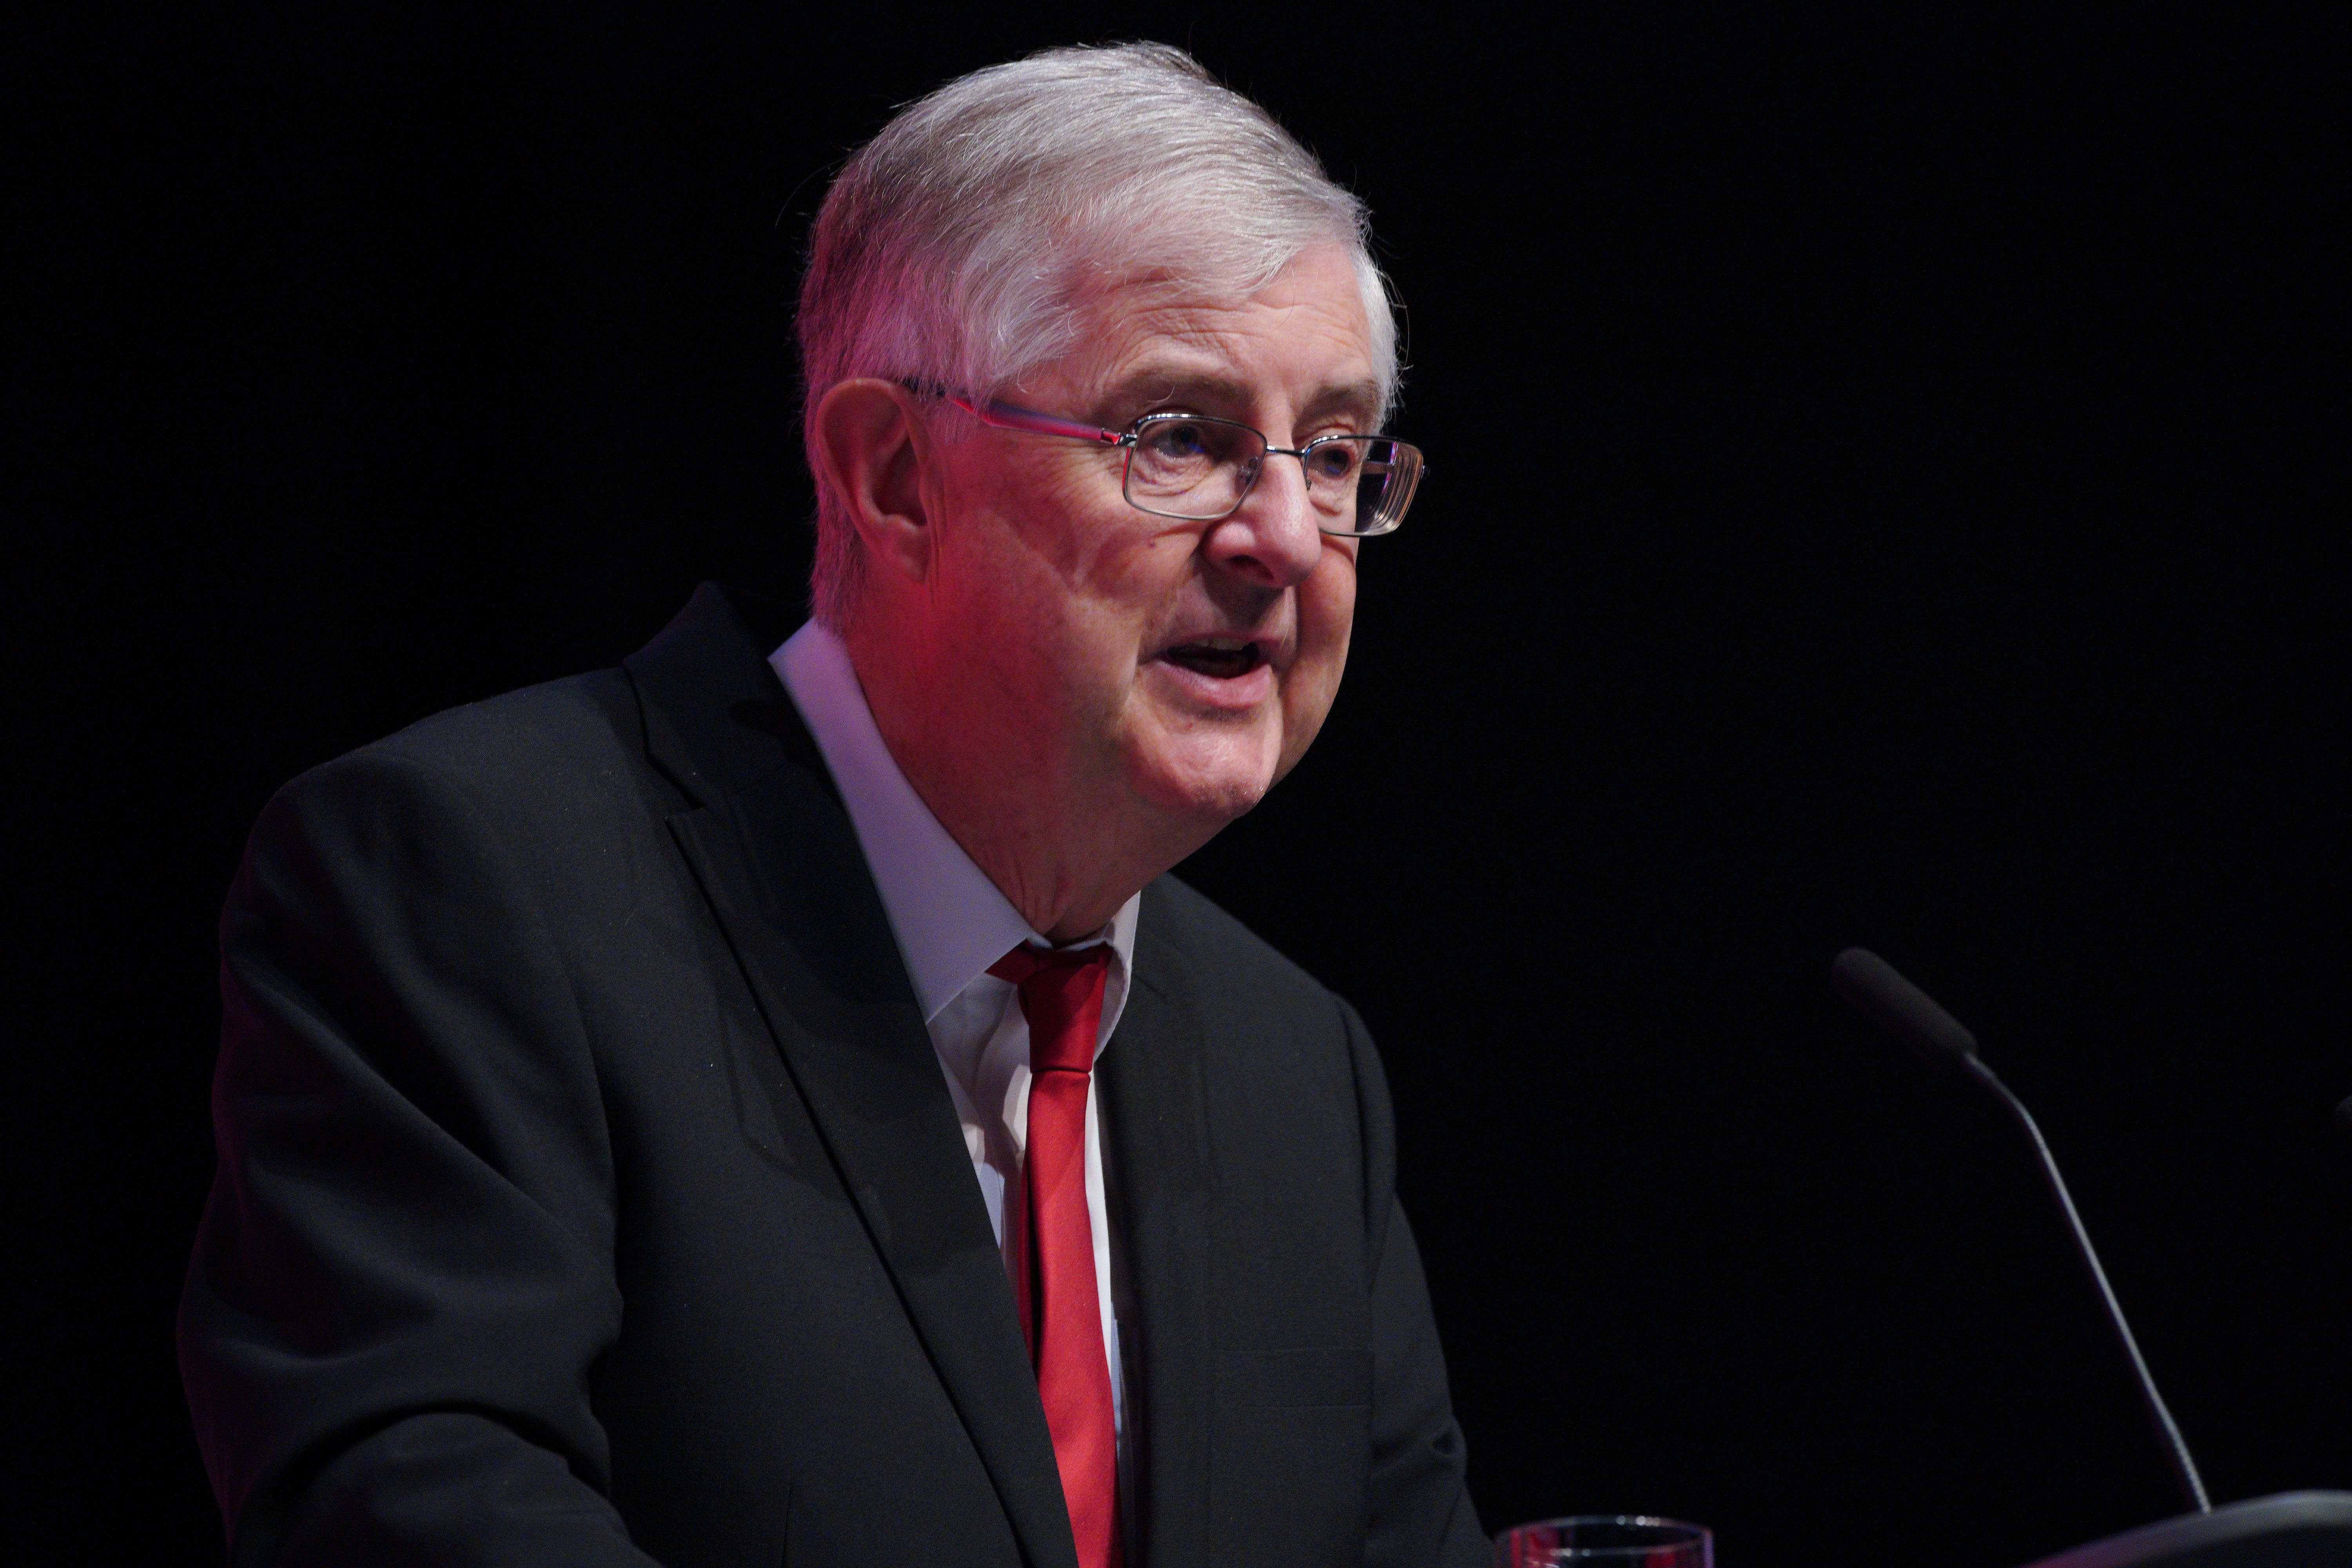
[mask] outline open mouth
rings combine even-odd
[[[1235,679],[1248,674],[1266,661],[1258,644],[1221,638],[1173,647],[1161,656],[1167,660],[1199,674],[1216,679]]]

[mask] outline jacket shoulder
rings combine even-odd
[[[543,805],[565,795],[610,794],[617,787],[635,795],[646,770],[642,721],[636,698],[625,671],[614,668],[571,677],[448,709],[315,767],[293,779],[278,793],[283,798],[331,794],[390,774],[433,780],[488,810],[501,805]]]
[[[562,679],[445,710],[303,773],[278,789],[261,813],[247,843],[248,858],[294,846],[373,845],[365,861],[411,868],[422,852],[457,853],[459,843],[499,844],[541,876],[560,866],[607,858],[618,845],[640,838],[684,803],[647,759],[637,699],[625,672],[613,668]]]
[[[1260,998],[1276,997],[1324,1009],[1341,1005],[1333,993],[1218,904],[1172,874],[1163,874],[1145,888],[1138,942],[1148,942],[1192,970],[1218,974],[1220,981]]]
[[[624,670],[614,668],[562,679],[456,707],[430,716],[350,754],[397,758],[458,777],[489,783],[500,777],[541,773],[551,767],[602,766],[624,755],[643,757],[643,726],[636,697]]]

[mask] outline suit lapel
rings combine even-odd
[[[1135,984],[1099,1069],[1111,1205],[1129,1269],[1139,1322],[1121,1331],[1129,1384],[1139,1395],[1140,1418],[1129,1423],[1143,1568],[1209,1568],[1208,1503],[1210,1411],[1214,1353],[1210,1254],[1211,1170],[1201,1024],[1189,998],[1188,972],[1181,952],[1154,932],[1155,891],[1147,888],[1138,937]]]
[[[694,805],[668,818],[672,833],[736,954],[784,1062],[1000,1496],[1026,1560],[1038,1568],[1076,1568],[1076,1554],[1051,1443],[1009,1289],[950,1096],[869,872],[804,726],[768,665],[740,605],[707,584],[661,638],[626,662],[646,713],[649,754]]]

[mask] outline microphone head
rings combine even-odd
[[[1978,1050],[1975,1037],[1943,1008],[1877,955],[1861,948],[1849,948],[1837,956],[1831,968],[1831,983],[1842,999],[1887,1031],[1930,1065],[1943,1070],[1955,1071]]]

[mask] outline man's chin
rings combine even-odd
[[[1165,738],[1174,743],[1149,748],[1129,757],[1129,776],[1136,794],[1160,811],[1194,825],[1204,837],[1256,806],[1273,783],[1279,753],[1278,742],[1249,732]]]

